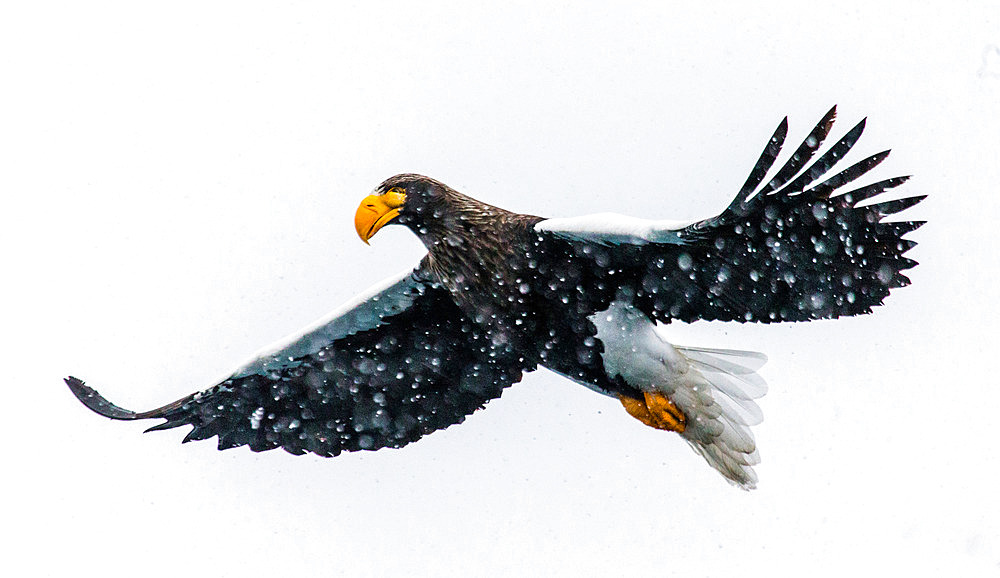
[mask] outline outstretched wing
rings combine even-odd
[[[912,206],[926,197],[921,196],[860,205],[906,181],[907,177],[890,178],[832,197],[832,193],[869,172],[888,156],[888,150],[871,156],[833,175],[828,174],[858,140],[866,123],[862,121],[811,163],[833,125],[835,108],[829,111],[782,167],[761,187],[776,160],[787,133],[787,118],[781,122],[736,198],[719,216],[690,224],[605,215],[542,221],[535,228],[545,238],[568,243],[579,259],[589,261],[605,284],[632,292],[636,306],[660,322],[708,320],[771,322],[808,320],[866,313],[883,302],[890,289],[910,284],[903,272],[917,263],[902,255],[916,244],[902,237],[924,223],[918,221],[882,222],[883,218]]]
[[[220,384],[157,409],[139,413],[116,407],[75,377],[65,379],[72,391],[84,404],[101,415],[115,419],[162,418],[166,421],[146,431],[192,425],[184,442],[218,436],[220,449],[246,445],[256,452],[280,447],[293,454],[309,452],[332,457],[342,452],[402,446],[436,430],[456,424],[522,377],[523,363],[498,355],[449,297],[447,292],[422,280],[417,271],[381,284],[300,334],[259,355]]]

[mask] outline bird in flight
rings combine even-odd
[[[356,231],[366,244],[385,225],[407,226],[428,249],[418,266],[373,287],[309,327],[258,354],[221,383],[156,409],[139,413],[116,406],[74,376],[64,381],[88,408],[114,420],[165,419],[147,431],[193,425],[183,441],[217,437],[220,450],[245,445],[258,452],[280,447],[291,453],[336,456],[342,452],[404,446],[431,432],[459,423],[532,370],[542,366],[620,402],[626,412],[647,426],[676,433],[731,483],[748,490],[756,485],[759,459],[751,427],[763,419],[755,401],[767,388],[756,372],[766,357],[754,352],[673,346],[660,335],[656,324],[705,320],[769,323],[804,321],[870,313],[895,288],[910,284],[903,272],[917,263],[903,256],[915,243],[902,237],[924,223],[917,221],[883,222],[883,218],[917,204],[924,196],[868,202],[905,181],[907,177],[891,178],[842,192],[843,188],[883,162],[889,151],[874,154],[832,175],[832,170],[860,138],[865,120],[817,157],[836,117],[833,107],[768,181],[787,133],[787,118],[780,123],[738,194],[719,216],[688,223],[607,214],[551,219],[514,213],[473,199],[431,178],[406,173],[387,179],[362,201],[355,216]]]

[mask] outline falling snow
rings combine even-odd
[[[708,379],[694,362],[698,352],[681,353],[656,335],[656,324],[699,319],[767,323],[831,318],[868,312],[896,288],[909,283],[902,272],[916,264],[901,255],[914,245],[901,237],[920,223],[883,223],[882,218],[920,202],[920,197],[857,206],[906,180],[888,179],[833,197],[834,188],[868,172],[885,156],[876,154],[824,181],[825,175],[860,136],[863,122],[813,161],[834,115],[832,110],[770,182],[762,181],[775,159],[767,153],[731,206],[715,218],[690,224],[611,215],[547,221],[484,205],[424,176],[398,175],[379,187],[406,190],[406,202],[396,218],[419,236],[430,253],[416,270],[386,280],[303,332],[267,349],[222,384],[162,410],[160,429],[191,424],[186,441],[217,436],[220,449],[247,445],[255,452],[280,447],[289,452],[335,456],[342,452],[404,446],[435,430],[459,423],[529,371],[543,366],[607,395],[633,397],[654,387],[692,420],[682,434],[697,452],[732,482],[747,489],[755,484],[756,447],[749,427],[760,420],[750,392],[759,390],[747,372],[717,371]],[[771,141],[777,146],[784,139],[784,123]],[[92,408],[108,402],[86,397]],[[731,383],[723,376],[744,375]]]

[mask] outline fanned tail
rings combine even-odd
[[[767,390],[766,383],[756,372],[766,361],[766,356],[756,352],[676,346],[677,351],[686,358],[693,370],[691,374],[692,386],[674,392],[674,399],[687,415],[687,428],[680,434],[696,452],[731,483],[745,490],[754,489],[758,478],[752,467],[760,462],[751,426],[761,423],[763,415],[755,400],[763,396]]]

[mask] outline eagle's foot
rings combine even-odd
[[[626,396],[619,396],[619,400],[630,415],[647,425],[654,428],[682,433],[686,428],[686,416],[667,398],[661,394],[653,392],[643,392],[644,399],[638,399]]]

